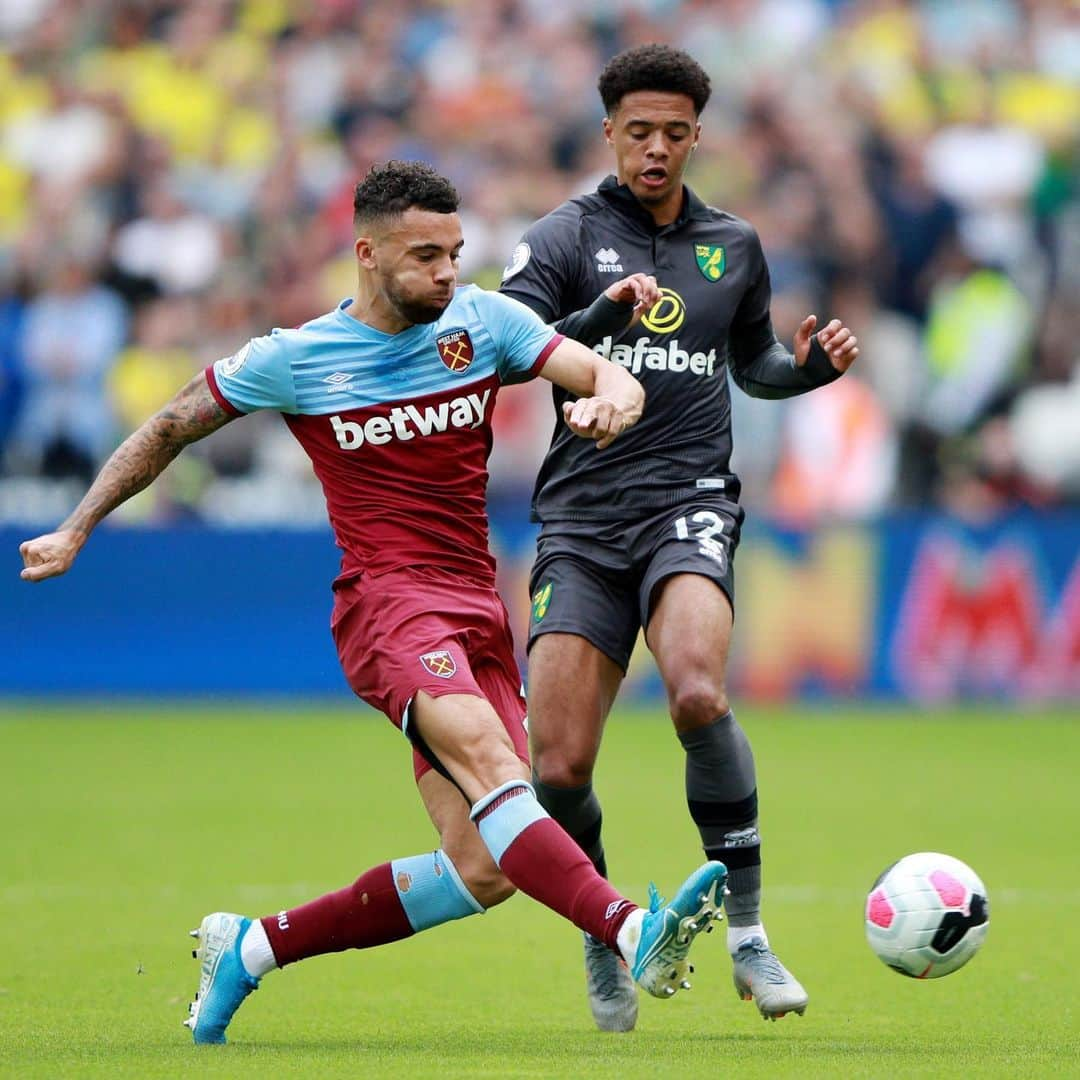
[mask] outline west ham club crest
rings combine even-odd
[[[436,339],[436,344],[439,355],[443,363],[451,372],[462,373],[471,365],[474,355],[474,351],[470,336],[465,329],[456,329],[440,335]]]
[[[422,654],[419,658],[424,667],[430,674],[440,678],[449,679],[456,673],[456,663],[451,653],[447,650],[440,650]]]

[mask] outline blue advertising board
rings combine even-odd
[[[738,610],[729,684],[734,694],[753,699],[864,697],[934,701],[985,698],[1080,701],[1080,512],[1018,513],[979,526],[929,514],[894,515],[868,525],[836,525],[812,531],[793,531],[758,522],[747,529],[737,556]],[[191,525],[172,529],[103,527],[96,532],[68,576],[34,585],[19,581],[18,544],[27,530],[1,529],[0,620],[0,695],[97,694],[280,695],[348,695],[329,633],[331,590],[339,556],[328,530],[289,531],[221,530]],[[534,537],[522,506],[493,504],[493,532],[502,590],[521,650],[528,610],[527,582]],[[646,649],[639,642],[622,697],[658,695],[661,687]]]

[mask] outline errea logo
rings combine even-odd
[[[418,436],[428,436],[444,432],[451,428],[478,428],[485,422],[486,407],[491,396],[491,389],[486,389],[482,395],[468,394],[419,409],[411,404],[393,407],[387,415],[372,416],[363,422],[343,419],[339,414],[329,417],[338,445],[344,450],[357,450],[365,444],[384,445],[394,440],[409,441]]]
[[[620,257],[617,251],[608,247],[601,247],[594,255],[597,261],[597,271],[601,273],[623,272],[623,267],[620,261]]]

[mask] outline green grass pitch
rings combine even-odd
[[[996,710],[742,709],[758,760],[765,859],[765,916],[775,948],[811,992],[808,1014],[768,1025],[734,995],[721,931],[696,943],[694,989],[667,1002],[643,998],[638,1030],[627,1036],[595,1033],[584,1001],[579,935],[561,920],[521,895],[487,914],[381,949],[320,958],[267,977],[234,1020],[228,1047],[193,1047],[181,1022],[198,977],[186,932],[209,910],[269,913],[345,884],[372,864],[435,846],[412,784],[409,753],[388,723],[358,708],[147,705],[7,705],[0,718],[0,1076],[625,1077],[1080,1076],[1080,797],[1077,793],[1080,729],[1075,710],[1004,713]],[[612,878],[627,894],[642,900],[650,878],[670,892],[701,857],[683,802],[681,751],[661,710],[620,711],[610,722],[598,777]],[[991,929],[982,953],[957,974],[924,984],[897,976],[872,956],[863,939],[861,903],[876,873],[902,853],[939,849],[968,860],[988,883]]]

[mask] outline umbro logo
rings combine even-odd
[[[601,247],[595,254],[598,272],[605,273],[615,272],[619,273],[623,272],[623,267],[620,261],[620,255],[614,249],[607,247]]]
[[[336,372],[321,380],[328,385],[327,393],[332,393],[344,391],[350,389],[351,381],[353,377],[350,373]]]
[[[605,920],[611,920],[620,912],[622,908],[629,905],[629,901],[621,899],[611,902],[607,907],[605,913]]]

